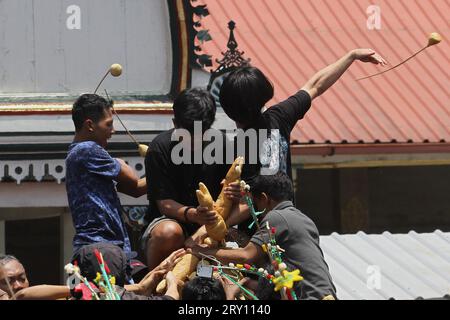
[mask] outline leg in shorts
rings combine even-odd
[[[145,254],[149,270],[151,270],[155,267],[174,251],[184,247],[184,243],[185,239],[193,234],[199,226],[184,224],[170,218],[164,217],[160,217],[153,220],[146,229],[141,240],[141,248]]]

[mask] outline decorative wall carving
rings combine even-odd
[[[44,178],[53,179],[59,184],[63,182],[66,170],[65,165],[65,161],[62,159],[57,160],[53,159],[48,159],[46,160],[16,160],[0,161],[0,181],[4,181],[7,178],[11,178],[16,181],[17,184],[21,184],[26,179],[30,181],[41,182]],[[123,160],[127,162],[135,171],[139,177],[145,177],[145,171],[144,158],[136,157],[124,157]]]

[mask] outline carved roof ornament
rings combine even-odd
[[[237,68],[244,66],[249,65],[251,59],[244,58],[244,51],[238,51],[238,44],[235,37],[234,31],[236,24],[233,20],[228,23],[228,27],[230,31],[229,39],[227,45],[228,49],[226,52],[222,52],[223,58],[221,59],[216,59],[216,61],[219,65],[216,69],[211,71],[211,76],[210,81],[208,85],[208,90],[211,90],[213,84],[217,78]]]

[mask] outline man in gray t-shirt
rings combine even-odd
[[[319,245],[319,233],[313,221],[294,207],[292,201],[283,201],[277,205],[268,213],[264,217],[261,222],[262,227],[268,222],[270,227],[274,227],[276,231],[275,238],[277,243],[285,252],[282,257],[285,262],[299,269],[304,280],[300,282],[301,299],[321,299],[329,294],[336,296],[336,290],[332,282],[328,267],[324,259],[322,251]],[[266,229],[261,227],[249,241],[259,246],[269,242],[269,235]]]
[[[265,226],[268,221],[270,227],[275,228],[275,239],[278,245],[285,251],[281,258],[289,265],[299,269],[304,279],[300,283],[297,291],[300,299],[321,299],[330,295],[336,298],[336,289],[333,283],[319,243],[319,233],[313,221],[294,207],[291,200],[293,192],[292,182],[285,173],[280,172],[274,175],[257,177],[251,187],[252,196],[257,210],[267,212],[260,222],[261,229],[257,231],[245,248],[233,249],[209,249],[198,247],[193,248],[193,254],[201,253],[214,256],[224,263],[252,263],[265,268],[269,262],[268,255],[262,250],[262,245],[269,242],[269,235]]]

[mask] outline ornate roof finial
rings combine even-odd
[[[234,32],[235,27],[236,25],[234,21],[230,21],[228,24],[228,29],[229,27],[230,33],[229,40],[227,46],[230,49],[228,50],[234,51],[237,47],[238,45],[235,39]]]
[[[221,73],[225,70],[232,68],[239,67],[246,65],[250,63],[250,59],[246,59],[243,57],[244,51],[237,50],[238,46],[237,42],[235,38],[234,31],[236,24],[233,20],[228,23],[228,26],[230,33],[229,39],[227,44],[228,50],[224,53],[222,51],[223,58],[220,60],[216,58],[216,62],[220,64],[216,70],[212,71],[212,73]]]

